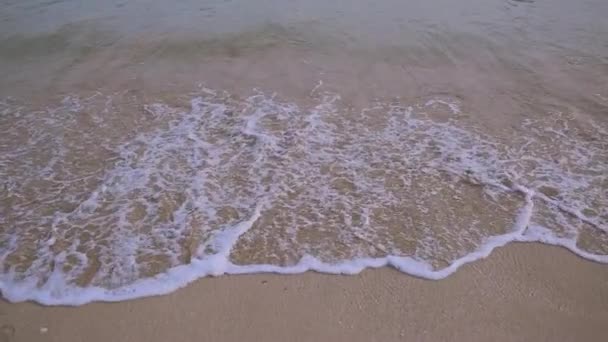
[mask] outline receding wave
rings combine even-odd
[[[204,88],[176,101],[144,101],[131,94],[95,94],[89,97],[69,96],[53,107],[37,108],[10,98],[0,102],[0,250],[2,295],[10,301],[34,300],[46,304],[80,304],[95,300],[112,301],[170,292],[206,275],[264,272],[293,273],[308,271],[351,274],[368,267],[392,266],[408,274],[434,279],[446,277],[463,264],[487,256],[496,247],[515,241],[534,241],[563,246],[588,259],[608,263],[608,128],[596,122],[582,120],[568,112],[545,113],[505,129],[509,134],[494,137],[475,123],[457,98],[446,95],[430,96],[415,103],[379,101],[360,111],[343,104],[339,95],[315,89],[308,104],[299,105],[261,92],[243,99],[227,93]]]

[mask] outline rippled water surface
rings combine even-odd
[[[608,7],[607,1],[520,0],[412,1],[187,1],[176,4],[157,1],[1,1],[0,15],[0,290],[11,301],[33,299],[46,304],[79,304],[94,300],[118,300],[168,292],[209,274],[261,272],[298,273],[309,269],[335,273],[355,273],[366,267],[392,265],[406,273],[435,279],[447,276],[461,265],[489,254],[493,248],[514,241],[536,241],[563,246],[588,259],[608,263]]]

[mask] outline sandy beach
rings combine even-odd
[[[382,1],[188,0],[180,1],[18,0],[0,4],[0,299],[0,342],[217,341],[608,341],[608,26],[607,0],[476,0]]]
[[[1,341],[255,341],[538,341],[602,341],[608,333],[608,266],[586,261],[561,248],[532,244],[513,244],[497,250],[488,258],[465,266],[447,279],[436,281],[418,279],[390,269],[367,270],[357,276],[341,276],[310,273],[294,276],[263,274],[202,279],[170,295],[116,303],[96,303],[78,307],[43,307],[32,303],[12,304],[4,302],[0,305]]]

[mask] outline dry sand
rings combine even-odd
[[[4,302],[0,304],[1,341],[151,341],[449,341],[605,341],[608,336],[608,266],[586,261],[561,248],[531,244],[513,244],[495,251],[489,258],[465,266],[455,274],[441,281],[429,281],[408,276],[391,269],[368,270],[357,276],[341,276],[310,273],[291,276],[265,274],[206,278],[170,295],[118,303],[96,303],[79,307],[43,307],[32,303],[12,304]]]

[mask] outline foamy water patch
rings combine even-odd
[[[112,301],[168,293],[203,276],[261,272],[298,273],[310,270],[330,273],[355,274],[365,268],[389,265],[409,274],[432,279],[447,277],[463,264],[488,256],[494,248],[516,241],[534,241],[563,246],[592,261],[607,262],[606,191],[606,130],[600,125],[581,125],[564,114],[522,124],[522,133],[515,133],[513,143],[502,142],[459,120],[462,113],[460,101],[443,95],[409,105],[379,102],[363,111],[355,111],[342,104],[339,95],[313,91],[316,104],[305,108],[260,93],[243,99],[205,88],[190,99],[187,109],[161,102],[141,103],[138,99],[98,94],[86,98],[66,97],[59,107],[35,111],[9,100],[0,104],[3,119],[0,164],[3,183],[0,245],[3,268],[0,283],[4,297],[12,301],[35,300],[41,303],[77,305],[96,300]],[[135,114],[125,115],[125,103],[140,106]]]

